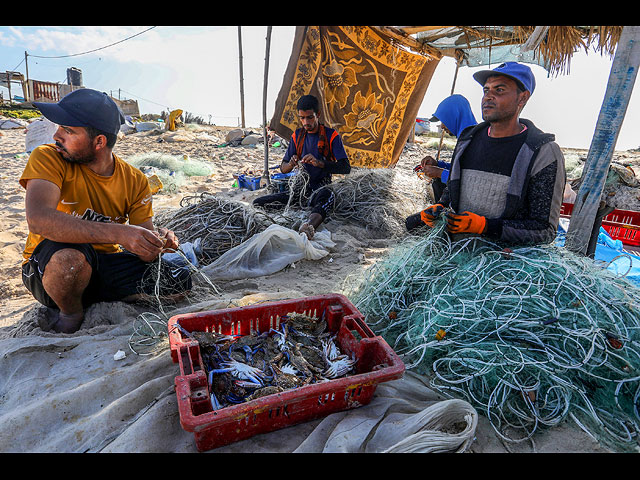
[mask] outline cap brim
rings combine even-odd
[[[486,82],[487,78],[492,75],[496,75],[496,72],[495,72],[491,70],[484,70],[482,71],[474,72],[473,77],[476,81],[482,85]]]
[[[59,125],[70,126],[87,127],[86,123],[70,115],[56,103],[38,102],[33,102],[33,105],[37,107],[43,115],[46,118],[52,122]]]
[[[479,83],[483,86],[488,78],[492,76],[504,76],[509,78],[515,81],[519,85],[522,90],[528,90],[521,81],[517,78],[513,76],[506,73],[501,72],[497,72],[493,70],[483,70],[485,71],[480,71],[473,74],[473,78]]]

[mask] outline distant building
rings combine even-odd
[[[66,95],[72,91],[81,88],[85,88],[82,84],[82,72],[73,66],[72,68],[67,69],[67,78],[68,84],[56,83],[31,79],[26,80],[23,74],[19,72],[0,72],[0,85],[9,89],[9,96],[8,103],[11,104],[15,101],[24,106],[28,106],[33,102],[43,102],[56,103]],[[140,116],[137,100],[121,100],[111,97],[121,109],[124,115],[129,116]],[[22,89],[23,97],[17,97],[14,93],[12,96],[12,85],[17,88],[19,85]],[[7,103],[7,100],[3,99],[1,103]]]

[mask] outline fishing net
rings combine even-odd
[[[431,229],[424,228],[424,235],[410,237],[367,271],[345,280],[344,292],[367,318],[367,323],[403,357],[408,368],[428,377],[433,388],[446,395],[465,399],[485,414],[500,437],[508,442],[519,442],[531,438],[538,429],[557,425],[569,418],[604,445],[620,450],[635,450],[638,445],[640,394],[640,290],[626,280],[594,265],[593,261],[553,245],[506,248],[478,237],[452,241],[444,229],[444,220]]]
[[[392,169],[358,169],[353,173],[330,185],[336,196],[334,208],[330,216],[336,220],[349,221],[364,226],[371,236],[393,237],[402,236],[406,234],[405,219],[409,216],[425,208],[425,187],[426,183],[415,175]]]
[[[157,175],[161,181],[163,186],[160,192],[167,193],[175,193],[185,184],[189,177],[198,176],[207,176],[214,173],[211,163],[206,161],[195,158],[191,158],[187,155],[173,155],[151,152],[147,152],[127,157],[127,162],[140,170],[147,175]]]
[[[228,199],[218,195],[205,192],[200,194],[186,196],[181,200],[179,209],[160,212],[154,219],[155,226],[161,226],[173,231],[179,239],[181,244],[194,243],[199,240],[200,248],[199,262],[207,265],[232,248],[238,245],[275,222],[273,217],[245,203]]]
[[[395,169],[364,169],[352,168],[351,173],[336,180],[327,186],[335,195],[335,202],[328,215],[327,222],[336,221],[348,222],[364,227],[369,237],[393,237],[402,236],[406,234],[405,218],[424,208],[427,192],[425,188],[426,183],[414,175]],[[300,212],[307,214],[310,210],[308,196],[297,194],[305,189],[309,182],[309,176],[304,169],[296,168],[296,174],[289,177],[288,184],[289,199],[282,213],[294,225],[300,222]]]

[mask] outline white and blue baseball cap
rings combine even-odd
[[[523,90],[528,90],[532,95],[536,84],[534,74],[529,66],[516,62],[506,62],[501,64],[497,67],[491,70],[487,70],[479,71],[473,74],[473,78],[483,86],[489,76],[503,75],[511,78],[517,82]]]

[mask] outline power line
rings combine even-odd
[[[101,50],[105,49],[123,42],[138,36],[151,30],[157,27],[152,25],[152,27],[126,38],[108,45],[88,51],[74,54],[67,55],[53,56],[44,56],[28,54],[29,56],[37,58],[65,58],[77,56],[95,52]]]
[[[143,100],[147,102],[152,103],[156,105],[164,107],[170,110],[171,108],[167,105],[163,105],[163,104],[152,101],[136,95],[137,94],[132,93],[120,88],[119,90],[122,92],[130,95],[141,100]]]
[[[24,57],[19,64],[15,66],[13,70],[11,71],[16,71],[19,66],[25,61]]]

